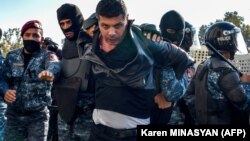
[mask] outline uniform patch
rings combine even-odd
[[[25,65],[22,63],[13,63],[13,65],[19,67],[23,67]]]

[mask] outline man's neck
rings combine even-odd
[[[108,52],[109,52],[115,48],[117,46],[115,45],[111,45],[106,42],[105,41],[101,36],[100,39],[100,47],[103,51],[107,53]]]

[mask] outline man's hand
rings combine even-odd
[[[4,95],[4,100],[9,103],[13,103],[16,99],[16,90],[7,90],[5,94]]]
[[[38,74],[38,78],[41,80],[53,81],[54,80],[54,76],[53,73],[50,72],[46,70],[43,71]]]
[[[158,104],[158,108],[161,109],[163,109],[171,107],[171,105],[172,103],[167,101],[162,93],[158,93],[160,94],[157,94],[154,98],[156,104]]]
[[[243,73],[243,74],[240,78],[241,82],[243,82],[250,83],[250,75],[249,75],[245,73]]]

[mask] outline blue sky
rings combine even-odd
[[[166,12],[170,10],[176,10],[188,21],[196,27],[213,22],[217,19],[222,19],[227,11],[228,12],[238,11],[239,15],[245,18],[244,24],[250,24],[250,8],[248,0],[124,0],[127,5],[130,19],[135,19],[135,24],[140,24],[146,22],[156,24],[158,28],[161,16]],[[24,23],[29,20],[36,19],[40,20],[42,22],[44,30],[44,37],[50,36],[59,44],[64,37],[59,27],[58,22],[56,16],[56,9],[66,2],[76,4],[81,10],[83,14],[84,18],[86,18],[95,11],[95,7],[99,0],[0,0],[0,27],[4,30],[16,27],[21,28]]]

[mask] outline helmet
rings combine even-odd
[[[149,33],[159,35],[161,35],[159,31],[157,30],[155,25],[154,24],[144,23],[139,26],[141,29],[143,33]]]
[[[193,44],[194,40],[194,35],[196,31],[196,30],[191,24],[186,21],[185,22],[185,32],[183,40],[180,46],[181,48],[188,52],[189,52],[190,48]]]
[[[245,44],[240,28],[236,27],[233,23],[227,22],[219,22],[212,25],[212,26],[208,28],[205,34],[205,41],[206,43],[210,43],[216,50],[223,51],[228,51],[232,53],[235,53],[237,50],[237,54],[246,54],[247,52],[246,44]]]
[[[87,29],[94,25],[97,25],[98,23],[96,16],[96,14],[94,13],[89,16],[91,17],[87,17],[89,18],[85,20],[83,24],[83,28],[86,29]]]
[[[46,45],[48,49],[49,50],[55,52],[58,50],[58,44],[53,41],[50,37],[46,37],[44,40],[44,45]]]
[[[52,41],[53,40],[49,37],[46,37],[44,40],[44,44],[47,45],[49,45]]]

